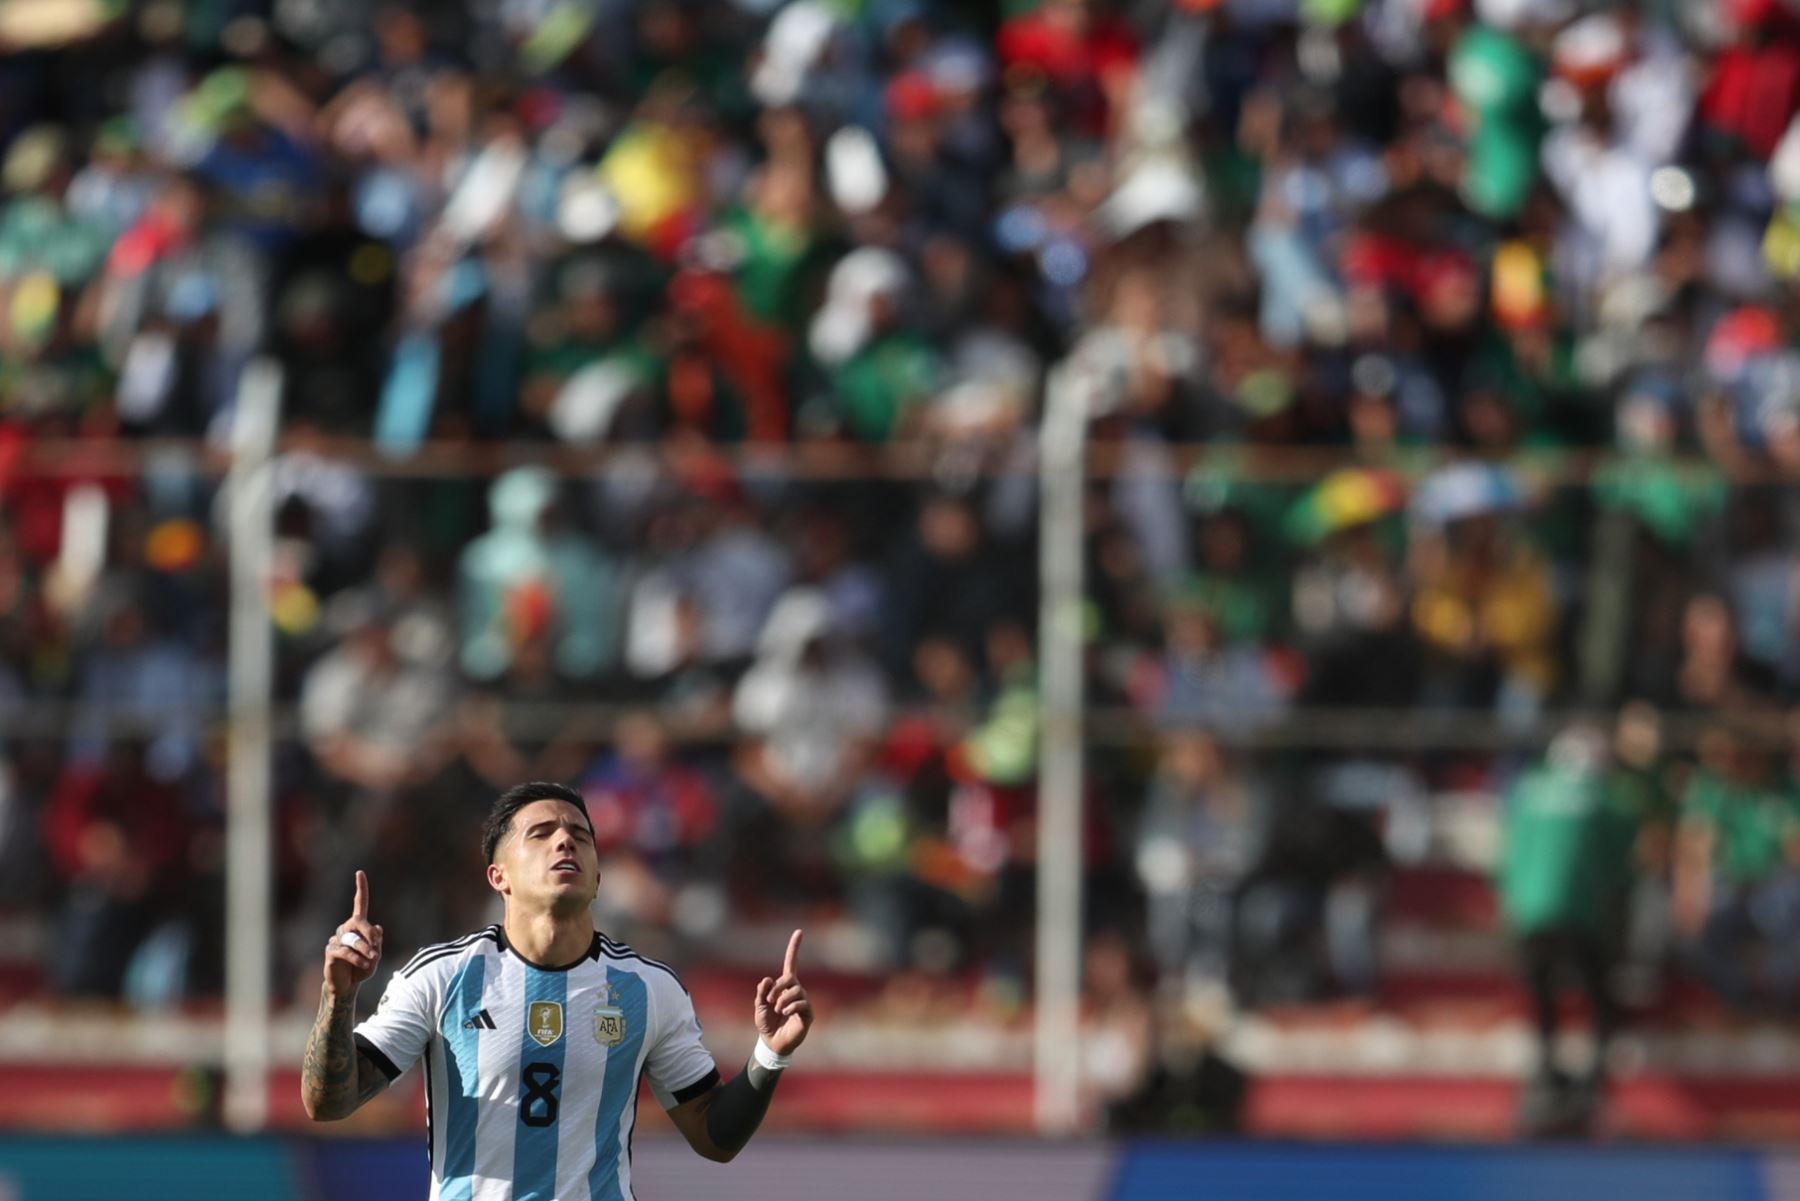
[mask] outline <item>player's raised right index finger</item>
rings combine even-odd
[[[352,918],[366,921],[368,917],[369,901],[369,894],[367,877],[365,871],[358,869],[355,874],[355,888],[352,913]]]

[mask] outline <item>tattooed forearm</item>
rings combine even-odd
[[[302,1101],[308,1116],[316,1120],[334,1120],[346,1117],[377,1092],[384,1081],[379,1071],[363,1069],[352,1033],[354,1021],[354,999],[327,991],[322,994],[319,1010],[309,1038],[302,1066]]]

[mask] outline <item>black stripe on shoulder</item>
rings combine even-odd
[[[463,935],[455,939],[427,945],[418,949],[401,969],[403,973],[420,960],[441,951],[461,946],[490,932],[494,927],[487,927],[482,930]]]
[[[604,935],[600,935],[604,953],[613,958],[622,959],[633,959],[659,969],[672,977],[685,994],[689,992],[676,971],[667,964],[640,954],[628,946],[611,939]]]
[[[626,958],[635,959],[658,968],[679,979],[678,975],[672,967],[664,962],[644,955],[628,945],[601,934],[600,939],[604,950],[616,958]]]
[[[490,927],[446,944],[439,944],[421,951],[401,970],[401,977],[409,978],[425,966],[442,958],[455,954],[484,939],[494,940],[498,944],[498,927]]]
[[[685,1087],[674,1091],[671,1095],[678,1104],[687,1102],[705,1094],[720,1082],[721,1076],[716,1066],[699,1079]]]
[[[388,1056],[383,1052],[370,1040],[362,1034],[354,1034],[354,1042],[361,1053],[379,1068],[390,1084],[397,1079],[401,1073]]]

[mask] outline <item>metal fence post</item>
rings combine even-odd
[[[233,461],[225,481],[230,562],[225,983],[225,1120],[234,1131],[261,1130],[267,1119],[272,918],[271,774],[272,764],[271,700],[273,648],[266,600],[273,534],[273,483],[270,462],[278,429],[282,380],[280,367],[271,359],[250,362],[240,384],[231,432]]]
[[[1039,789],[1034,1067],[1036,1121],[1041,1134],[1065,1134],[1080,1121],[1079,1008],[1082,895],[1083,699],[1083,582],[1086,408],[1085,393],[1071,369],[1058,367],[1049,380],[1040,447],[1040,579],[1039,651],[1042,724]]]

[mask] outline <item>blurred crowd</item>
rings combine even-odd
[[[276,557],[268,586],[286,731],[276,766],[284,968],[306,971],[359,863],[372,872],[394,944],[426,941],[486,916],[468,832],[492,792],[526,777],[577,781],[600,827],[608,919],[702,945],[734,921],[797,908],[846,918],[842,956],[869,968],[1026,977],[1038,743],[1036,428],[1047,403],[1083,405],[1093,449],[1086,538],[1090,704],[1140,733],[1096,740],[1087,827],[1091,925],[1121,935],[1090,966],[1127,1060],[1146,1039],[1135,957],[1177,988],[1222,981],[1246,1003],[1375,990],[1386,882],[1437,848],[1434,797],[1503,795],[1502,825],[1576,846],[1561,869],[1499,875],[1520,933],[1565,932],[1587,868],[1612,855],[1603,943],[1635,881],[1669,879],[1671,927],[1733,1002],[1793,1003],[1797,793],[1780,717],[1800,689],[1797,494],[1776,482],[1800,464],[1800,11],[1779,0],[1004,0],[480,0],[423,7],[316,0],[5,5],[0,102],[0,696],[23,720],[7,741],[3,900],[55,908],[58,989],[164,1000],[215,988],[221,779],[215,712],[224,695],[223,497],[197,448],[227,441],[246,372],[261,358],[282,370]],[[1706,715],[1693,739],[1583,737],[1540,763],[1525,751],[1558,713],[1630,707],[1641,731],[1661,713]],[[497,441],[614,452],[592,473],[460,471]],[[459,466],[423,476],[388,469],[448,448]],[[137,471],[98,453],[150,438]],[[1532,962],[1592,958],[1552,938]],[[1643,789],[1589,785],[1628,770]]]

